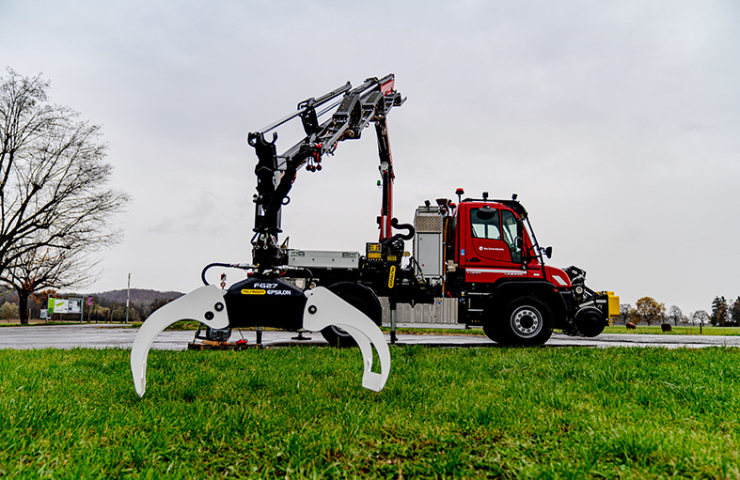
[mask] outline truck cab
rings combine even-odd
[[[619,299],[610,292],[597,293],[585,286],[585,271],[573,266],[563,269],[545,265],[544,257],[551,255],[552,249],[539,247],[525,208],[516,200],[490,200],[485,192],[482,199],[461,199],[457,205],[448,200],[440,199],[436,208],[428,205],[418,208],[415,222],[417,230],[414,249],[420,277],[427,284],[441,284],[444,296],[458,298],[458,321],[469,326],[482,326],[489,338],[501,344],[522,345],[539,345],[545,343],[555,328],[570,334],[588,336],[597,336],[609,322],[609,317],[619,313]],[[426,228],[433,217],[439,217],[441,228],[437,236]],[[440,249],[432,248],[437,238]],[[438,250],[441,254],[438,261],[434,258]]]
[[[568,276],[563,270],[544,265],[540,258],[538,247],[530,235],[525,223],[526,212],[521,205],[510,206],[495,201],[489,202],[466,201],[461,203],[454,213],[451,225],[455,239],[455,247],[450,250],[454,255],[454,262],[465,271],[465,282],[493,284],[501,280],[520,279],[547,280],[560,290],[572,287]]]

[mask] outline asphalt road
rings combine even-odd
[[[29,349],[55,348],[60,349],[83,348],[131,348],[138,329],[121,325],[95,324],[84,325],[9,327],[0,328],[0,348]],[[716,346],[740,346],[740,336],[603,334],[591,339],[571,337],[557,333],[545,344],[552,347],[579,346],[600,348],[611,347],[653,347],[676,348],[702,348]],[[466,335],[462,334],[446,335],[398,335],[398,344],[418,344],[442,347],[498,347],[495,343],[480,335]],[[310,333],[306,334],[312,340],[304,341],[291,340],[297,333],[278,331],[265,331],[262,338],[263,346],[272,347],[303,344],[327,344],[319,333]],[[169,350],[184,350],[194,337],[194,331],[166,331],[159,335],[152,344],[152,349]],[[256,345],[256,331],[247,331],[243,334],[249,345]],[[234,332],[230,341],[239,340],[239,332]],[[385,338],[390,340],[389,334]]]

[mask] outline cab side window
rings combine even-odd
[[[500,240],[501,238],[500,230],[499,211],[488,207],[479,208],[471,209],[470,214],[470,219],[472,234],[472,238],[478,238]]]

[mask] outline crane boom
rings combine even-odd
[[[405,100],[394,88],[395,76],[390,74],[380,79],[371,77],[354,89],[349,82],[342,86],[317,98],[310,98],[299,103],[296,111],[259,131],[249,133],[247,140],[249,145],[255,148],[258,160],[255,170],[257,178],[257,193],[254,197],[255,207],[254,235],[251,241],[253,248],[253,262],[259,269],[267,269],[283,263],[277,235],[281,232],[281,212],[299,170],[304,167],[311,172],[321,171],[322,155],[334,153],[339,142],[349,139],[359,139],[362,132],[371,122],[375,123],[378,145],[383,196],[380,219],[380,241],[390,240],[393,223],[392,214],[392,201],[393,165],[388,136],[386,117],[393,107],[402,105]],[[273,132],[272,140],[266,140],[265,134],[295,118],[300,118],[306,135],[303,139],[281,154],[277,154],[277,133]],[[336,108],[330,118],[320,124],[320,117]],[[341,95],[340,99],[326,106],[330,102]]]

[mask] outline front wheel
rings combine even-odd
[[[483,331],[488,338],[493,341],[500,345],[505,345],[507,344],[503,329],[501,327],[500,322],[492,321],[484,322]]]
[[[584,307],[575,314],[575,325],[579,333],[586,337],[595,337],[602,333],[608,322],[605,318],[604,314],[598,309],[593,307]]]
[[[380,326],[382,321],[382,308],[376,294],[369,288],[356,282],[339,282],[328,287],[329,290],[370,318],[376,325]],[[344,330],[335,326],[331,325],[321,330],[321,333],[325,340],[332,346],[341,348],[352,347],[357,345],[353,337]]]
[[[507,307],[499,325],[502,342],[513,345],[531,346],[544,345],[552,334],[552,316],[549,307],[537,298],[528,296],[516,298]]]

